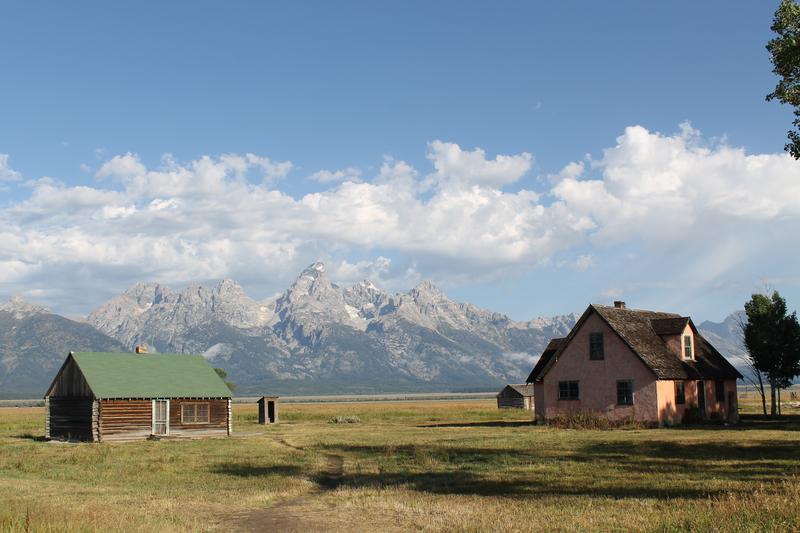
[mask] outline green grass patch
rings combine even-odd
[[[233,529],[242,514],[301,497],[304,506],[321,510],[330,529],[367,530],[371,524],[389,524],[397,530],[450,531],[603,530],[700,531],[794,531],[800,520],[800,415],[788,415],[777,421],[750,416],[738,427],[709,426],[662,429],[565,429],[531,424],[529,412],[497,409],[491,400],[324,404],[280,404],[279,425],[258,426],[255,406],[234,406],[234,438],[116,444],[63,444],[42,442],[43,411],[39,409],[0,409],[0,531],[208,531]],[[332,485],[325,472],[331,456],[343,459],[343,475]],[[329,424],[331,417],[358,417],[360,424]]]

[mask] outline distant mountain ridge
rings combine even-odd
[[[342,289],[328,278],[324,264],[317,262],[307,267],[287,289],[273,300],[257,302],[246,295],[240,286],[227,278],[211,289],[194,285],[178,293],[158,284],[139,284],[98,307],[87,319],[87,323],[130,348],[140,343],[160,352],[201,352],[216,366],[223,366],[242,392],[275,391],[373,392],[384,391],[488,389],[510,381],[522,381],[550,337],[565,335],[577,319],[575,314],[526,322],[514,322],[505,315],[488,311],[473,305],[452,301],[430,281],[424,281],[406,293],[389,294],[366,280]]]
[[[452,300],[432,282],[426,280],[405,293],[388,294],[367,280],[343,289],[330,280],[323,263],[314,263],[304,270],[290,286],[275,298],[260,302],[250,298],[236,282],[227,278],[210,288],[194,284],[179,292],[157,283],[139,283],[97,307],[83,323],[63,318],[17,297],[0,306],[0,396],[39,396],[69,350],[128,351],[141,343],[155,352],[202,353],[214,366],[225,367],[239,394],[279,393],[288,394],[488,390],[510,382],[523,382],[549,339],[566,336],[578,318],[576,314],[537,318],[526,322],[515,322],[505,315]],[[736,362],[740,352],[737,312],[720,323],[705,321],[697,327],[721,352]]]
[[[0,398],[41,397],[70,350],[115,351],[126,351],[125,345],[90,326],[51,313],[46,309],[16,297],[0,306]]]

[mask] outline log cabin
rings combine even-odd
[[[498,408],[516,408],[529,410],[533,410],[533,402],[534,388],[532,384],[508,384],[496,396]]]
[[[231,394],[229,388],[205,359],[200,355],[154,354],[140,353],[110,353],[70,352],[45,395],[45,437],[49,439],[109,442],[138,440],[150,438],[228,436],[232,430]]]

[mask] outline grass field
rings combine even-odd
[[[491,400],[374,403],[294,404],[281,406],[281,423],[271,427],[257,426],[254,406],[235,405],[235,438],[119,444],[65,444],[42,442],[43,412],[38,408],[0,409],[0,531],[201,531],[249,529],[432,531],[623,530],[682,531],[797,531],[800,519],[800,415],[788,415],[778,422],[749,419],[737,428],[566,430],[531,425],[524,411],[498,411]],[[331,416],[358,416],[360,423],[328,424]]]

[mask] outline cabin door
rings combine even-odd
[[[152,415],[152,433],[155,435],[167,435],[169,431],[169,400],[153,400]]]

